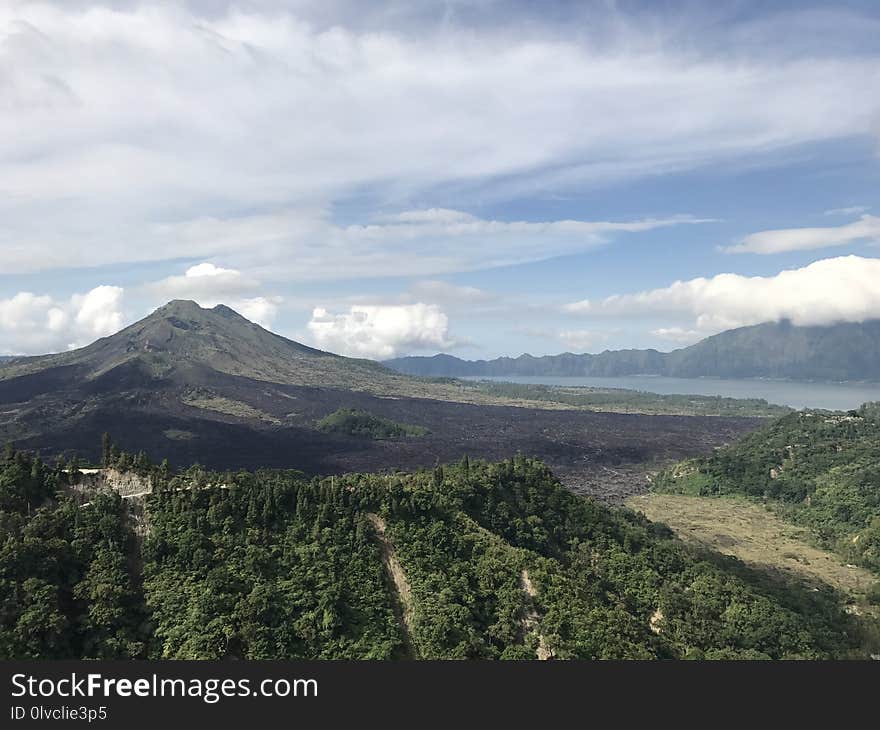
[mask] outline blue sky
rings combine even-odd
[[[377,358],[444,351],[470,358],[628,347],[672,349],[726,328],[786,317],[807,325],[880,318],[880,9],[873,2],[558,2],[554,3],[466,2],[281,2],[12,2],[0,12],[0,353],[41,353],[82,345],[139,318],[170,298],[193,298],[208,307],[223,301],[279,333],[334,351]]]

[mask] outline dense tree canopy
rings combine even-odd
[[[538,654],[560,658],[804,658],[864,656],[857,618],[843,612],[841,597],[829,590],[814,592],[786,584],[716,554],[699,554],[673,537],[669,530],[627,510],[613,510],[566,491],[542,463],[521,457],[496,464],[469,461],[412,474],[358,474],[314,480],[286,471],[212,473],[195,466],[177,474],[124,454],[107,443],[104,458],[117,470],[124,464],[152,481],[152,495],[130,498],[71,489],[78,475],[9,449],[0,463],[0,657],[300,658],[533,658]]]
[[[380,417],[360,409],[341,408],[319,420],[315,426],[319,430],[328,433],[335,433],[377,440],[392,439],[400,439],[410,437],[420,437],[430,433],[424,427],[408,424],[402,424],[386,418]]]

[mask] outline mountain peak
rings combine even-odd
[[[157,309],[141,322],[148,322],[152,320],[169,320],[178,319],[190,322],[203,324],[211,322],[218,326],[223,326],[223,321],[235,321],[257,326],[238,312],[225,304],[218,304],[212,307],[203,307],[193,300],[176,299],[170,301]],[[223,320],[216,318],[221,316]]]
[[[224,304],[219,304],[214,306],[211,311],[226,317],[233,317],[244,318],[241,314]]]
[[[200,306],[198,303],[192,300],[176,299],[170,301],[164,305],[155,310],[153,314],[159,314],[163,315],[174,314],[187,314],[198,313],[208,311]]]
[[[191,385],[200,383],[203,376],[196,374],[212,372],[258,380],[288,384],[339,387],[350,387],[352,383],[387,385],[391,373],[377,363],[345,358],[310,347],[273,333],[250,321],[230,307],[222,304],[207,309],[190,300],[172,300],[123,330],[77,350],[30,359],[17,373],[34,372],[59,366],[77,366],[81,378],[88,379],[102,376],[124,366],[126,372],[137,370],[152,378],[160,377]]]

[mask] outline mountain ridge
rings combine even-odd
[[[471,376],[554,376],[567,377],[653,375],[689,377],[770,378],[801,380],[880,382],[880,320],[867,320],[861,323],[841,323],[825,326],[797,326],[785,320],[729,330],[710,336],[690,346],[664,353],[654,349],[607,350],[596,354],[565,353],[537,357],[527,354],[515,358],[501,357],[491,360],[468,361],[445,354],[428,357],[400,357],[382,363],[396,371],[413,375],[440,377]]]

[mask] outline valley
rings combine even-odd
[[[384,398],[361,392],[266,383],[233,376],[215,375],[196,397],[188,386],[154,387],[147,381],[139,388],[98,398],[74,389],[66,393],[59,408],[57,394],[25,404],[15,419],[0,426],[0,439],[41,453],[46,457],[77,454],[93,463],[98,459],[101,434],[108,431],[126,448],[169,460],[176,465],[198,462],[212,468],[296,468],[311,474],[339,474],[356,471],[408,470],[456,460],[465,455],[497,460],[523,453],[545,460],[573,490],[614,501],[646,489],[645,473],[675,460],[710,451],[761,425],[763,419],[701,416],[667,416],[467,404],[432,399]],[[426,434],[417,438],[378,440],[317,430],[316,423],[339,408],[356,408],[387,419],[428,429]]]
[[[0,365],[0,439],[9,443],[0,462],[0,582],[12,591],[0,619],[0,654],[36,658],[540,658],[863,658],[877,654],[880,639],[874,615],[876,406],[845,413],[797,412],[759,400],[420,378],[390,371],[376,363],[332,355],[272,334],[224,307],[205,309],[191,302],[172,302],[136,324],[79,350]],[[48,633],[34,630],[33,616],[59,629]],[[842,523],[841,500],[857,509]],[[747,500],[763,494],[773,511]]]
[[[318,476],[360,471],[409,470],[457,460],[466,455],[498,461],[521,453],[545,460],[572,490],[614,502],[646,489],[646,471],[688,456],[704,454],[760,426],[764,416],[787,411],[762,404],[714,399],[634,398],[628,392],[596,393],[517,392],[482,388],[459,381],[437,381],[393,373],[375,363],[327,354],[274,335],[225,308],[204,309],[192,302],[171,302],[140,322],[83,349],[57,355],[16,360],[0,369],[0,441],[40,452],[45,459],[76,454],[95,463],[102,434],[107,431],[124,447],[179,466],[197,462],[214,469],[293,468]],[[417,438],[375,439],[320,428],[321,420],[342,409],[354,409],[426,432]],[[726,415],[688,415],[708,412]]]

